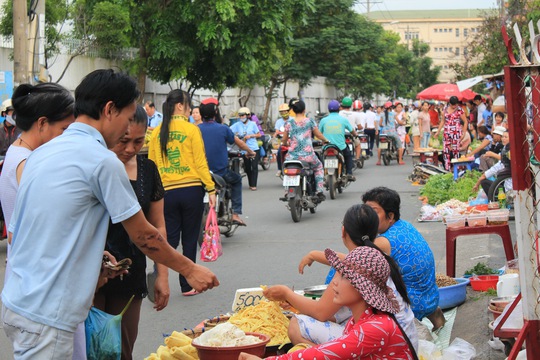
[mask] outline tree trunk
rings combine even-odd
[[[269,108],[273,97],[273,92],[276,87],[278,83],[277,79],[276,78],[272,78],[270,85],[266,94],[266,102],[263,115],[262,116],[262,126],[266,126],[266,132],[267,130],[272,128],[268,126],[267,120],[268,121]]]
[[[145,39],[140,42],[139,53],[139,69],[137,79],[137,83],[140,94],[138,101],[140,103],[145,100],[145,90],[147,74],[147,66],[148,57],[147,50],[145,44]]]

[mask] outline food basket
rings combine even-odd
[[[479,213],[474,213],[467,215],[467,223],[469,227],[482,226],[486,226],[487,222],[487,216],[486,212],[483,212]]]
[[[197,328],[193,329],[187,329],[181,332],[183,334],[191,338],[192,339],[194,339],[200,336],[205,330],[204,328]]]
[[[509,217],[509,210],[507,209],[501,209],[497,210],[491,210],[487,212],[487,220],[489,225],[503,225],[508,223]]]
[[[192,342],[192,346],[196,348],[200,360],[237,360],[241,352],[245,352],[259,357],[263,357],[265,353],[266,345],[270,340],[269,336],[263,334],[250,332],[246,332],[246,335],[252,335],[260,338],[261,342],[255,344],[231,347],[215,347],[199,345],[196,341]]]
[[[447,227],[450,228],[454,228],[465,227],[466,217],[462,215],[450,215],[452,216],[448,216],[444,217],[445,222]]]
[[[471,286],[475,291],[486,291],[489,289],[496,289],[497,283],[499,280],[499,276],[497,275],[476,275],[478,276],[473,276],[469,278]]]
[[[210,329],[221,323],[226,322],[230,319],[230,315],[218,315],[218,316],[205,320],[203,324],[205,329]]]
[[[460,305],[465,302],[466,298],[466,288],[469,283],[469,279],[463,278],[455,278],[458,284],[438,288],[439,292],[439,307],[444,310],[450,308]]]

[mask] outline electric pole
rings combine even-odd
[[[20,84],[28,82],[28,78],[27,59],[28,55],[27,42],[28,38],[27,15],[27,1],[13,1],[13,32],[14,54],[14,86],[16,87]]]
[[[359,3],[365,6],[367,10],[366,14],[369,16],[371,9],[371,5],[374,4],[379,4],[383,2],[381,1],[366,0],[364,1],[359,1]]]

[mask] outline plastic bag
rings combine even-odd
[[[449,347],[443,350],[443,360],[470,360],[476,356],[476,351],[473,345],[464,340],[460,338],[456,337],[452,342]]]
[[[122,347],[121,330],[121,324],[122,316],[128,308],[132,301],[134,296],[133,296],[119,315],[114,316],[106,313],[94,307],[91,308],[85,323],[87,360],[120,360]]]
[[[211,262],[216,261],[218,257],[222,255],[222,247],[219,227],[217,221],[217,216],[214,208],[211,207],[208,214],[203,238],[203,242],[201,246],[200,253],[200,257],[201,261],[207,262]]]
[[[437,346],[437,345],[432,342],[425,340],[419,339],[418,358],[421,360],[433,360],[442,359],[442,355],[441,352]]]

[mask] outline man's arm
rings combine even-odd
[[[240,139],[235,135],[234,138],[234,143],[241,149],[246,151],[249,157],[250,156],[255,156],[255,152],[249,148],[245,142]]]
[[[146,255],[156,262],[164,265],[183,275],[191,286],[197,291],[201,292],[212,288],[219,285],[217,278],[209,269],[194,263],[171,247],[157,229],[147,221],[141,209],[133,216],[122,223],[134,244]]]

